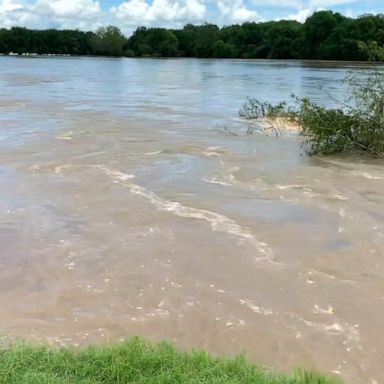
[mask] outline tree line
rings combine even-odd
[[[384,14],[374,15],[368,14],[355,18],[347,17],[333,11],[319,11],[310,16],[304,23],[288,20],[261,22],[248,22],[241,25],[233,25],[220,28],[216,25],[207,23],[199,26],[188,24],[181,29],[150,28],[140,27],[127,39],[117,27],[109,26],[100,28],[95,32],[85,32],[77,30],[34,30],[18,27],[7,29],[0,29],[0,53],[8,54],[12,52],[19,54],[27,53],[46,54],[92,55],[138,57],[187,57],[212,58],[302,59],[365,61],[384,61]]]

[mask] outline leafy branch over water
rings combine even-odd
[[[384,72],[376,70],[365,73],[349,73],[344,80],[350,91],[350,95],[340,108],[330,109],[318,105],[306,98],[298,98],[294,96],[292,106],[285,102],[274,105],[255,99],[249,99],[240,111],[240,116],[246,120],[267,121],[274,127],[274,122],[284,120],[286,124],[295,123],[301,129],[301,133],[306,137],[305,146],[307,154],[363,153],[376,158],[384,158]]]

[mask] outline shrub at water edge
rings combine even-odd
[[[344,81],[350,90],[350,96],[343,102],[339,108],[333,109],[326,108],[314,103],[307,98],[300,99],[293,96],[294,103],[290,105],[285,102],[275,105],[262,102],[256,99],[249,99],[240,111],[240,116],[246,120],[284,119],[288,122],[293,122],[300,126],[302,133],[306,137],[305,144],[306,152],[311,155],[315,154],[356,153],[365,154],[375,158],[384,158],[384,71],[374,70],[364,73],[351,73],[347,75]]]

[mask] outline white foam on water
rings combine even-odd
[[[33,171],[39,171],[41,169],[42,165],[43,164],[35,164],[31,166],[30,167],[29,169]]]
[[[220,146],[212,146],[210,147],[205,148],[210,151],[216,151],[220,153],[224,153],[227,151],[225,150]]]
[[[344,336],[346,343],[352,344],[360,349],[360,343],[361,339],[360,337],[360,333],[357,326],[354,326],[346,322],[343,323],[335,322],[331,324],[309,321],[294,313],[288,314],[290,318],[298,321],[304,324],[308,327],[329,335],[338,336]]]
[[[103,154],[107,151],[95,151],[97,152],[92,152],[81,155],[76,156],[76,159],[82,159],[98,155]]]
[[[57,174],[61,174],[63,170],[65,170],[72,167],[71,165],[59,165],[54,168],[54,173]]]
[[[213,184],[224,186],[231,186],[234,184],[232,183],[231,183],[219,180],[215,177],[214,177],[210,179],[204,178],[201,179],[203,182]]]
[[[126,173],[115,170],[112,170],[106,167],[98,165],[94,166],[92,166],[101,170],[109,176],[113,178],[115,182],[116,181],[121,181],[123,182],[134,178],[134,175],[130,174],[126,174]]]
[[[221,156],[221,154],[217,152],[213,151],[204,151],[203,154],[208,157],[217,156],[217,157]]]
[[[226,150],[219,146],[214,146],[210,147],[207,147],[203,153],[206,156],[211,157],[209,156],[214,156],[221,157],[221,155],[227,152]]]
[[[254,312],[261,315],[269,316],[274,314],[274,312],[270,310],[256,305],[249,300],[247,299],[241,299],[239,300],[241,305],[244,305]]]
[[[339,208],[339,215],[341,218],[345,218],[346,216],[346,210],[343,208]]]
[[[279,264],[273,261],[273,251],[267,244],[256,239],[250,231],[243,227],[234,220],[224,215],[203,209],[196,208],[185,206],[178,202],[164,199],[153,192],[139,185],[133,183],[129,181],[135,177],[131,175],[99,165],[93,165],[102,171],[111,178],[115,182],[129,189],[133,195],[137,195],[146,199],[154,206],[161,211],[169,212],[179,217],[195,219],[205,221],[209,223],[213,231],[223,232],[234,236],[246,241],[257,250],[258,254],[254,258],[255,261],[266,261],[275,264]]]
[[[154,152],[149,152],[145,153],[145,156],[155,156],[155,155],[163,153],[163,151],[152,151]]]
[[[316,314],[325,314],[330,315],[334,314],[334,310],[333,307],[328,305],[327,308],[323,308],[317,305],[314,305],[314,311],[312,311]]]
[[[327,196],[328,197],[332,199],[343,201],[348,201],[349,199],[348,197],[341,193],[337,191],[334,191]]]
[[[293,185],[276,185],[276,188],[280,190],[298,189],[304,189],[304,186],[295,184]]]
[[[214,176],[210,179],[206,178],[202,178],[201,180],[206,183],[215,184],[223,186],[231,186],[236,185],[238,181],[237,182],[236,178],[233,173],[239,171],[240,168],[237,166],[226,166],[223,160],[220,157],[220,164],[221,166],[224,170],[225,174],[218,177],[219,176]],[[211,148],[215,148],[217,147],[213,147]]]
[[[384,177],[375,176],[367,172],[359,172],[355,174],[358,175],[370,180],[382,180],[383,178]]]
[[[74,270],[75,268],[75,264],[74,262],[70,262],[70,263],[65,264],[65,267],[69,270]]]
[[[64,133],[61,135],[55,137],[59,140],[72,140],[73,138],[74,131],[73,133],[73,131],[69,131]]]
[[[335,336],[341,336],[345,339],[345,343],[360,348],[360,333],[357,325],[352,325],[347,322],[340,323],[336,321],[332,323],[323,323],[310,321],[294,313],[284,312],[280,313],[258,306],[247,299],[240,299],[240,304],[245,306],[255,313],[266,316],[277,315],[288,316],[291,320],[295,320],[310,328],[312,328],[319,332]],[[314,314],[321,314],[334,315],[333,307],[329,306],[325,309],[315,305]]]
[[[297,191],[301,192],[304,196],[311,198],[317,197],[321,197],[322,195],[313,191],[313,189],[305,185],[294,184],[290,185],[280,185],[278,184],[274,186],[279,190],[284,191],[288,190],[289,191]]]
[[[323,272],[312,268],[308,271],[308,275],[313,276],[313,275],[317,275],[328,279],[338,281],[343,283],[354,284],[356,283],[356,281],[345,279],[340,279],[335,276],[328,273]]]

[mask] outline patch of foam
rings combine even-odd
[[[250,300],[246,299],[241,299],[239,300],[241,305],[244,305],[254,312],[262,315],[269,316],[274,314],[271,310],[258,306],[252,303]]]
[[[381,180],[384,178],[377,176],[375,176],[367,172],[360,172],[356,173],[356,174],[370,180]]]
[[[159,210],[171,213],[179,217],[186,218],[190,218],[205,221],[209,223],[213,231],[223,232],[237,237],[248,242],[252,246],[256,249],[259,255],[255,257],[255,261],[265,261],[276,264],[273,260],[273,251],[267,244],[256,239],[253,234],[241,226],[236,221],[216,212],[185,206],[178,202],[164,199],[153,192],[139,185],[135,184],[129,181],[134,178],[134,176],[115,170],[110,169],[106,167],[96,165],[95,167],[102,171],[116,182],[129,189],[132,194],[140,196],[146,199]]]
[[[231,183],[219,180],[215,177],[214,177],[210,179],[202,178],[201,180],[206,183],[214,184],[224,186],[231,186],[234,184],[232,183]]]
[[[163,153],[163,151],[155,151],[151,152],[145,153],[145,156],[155,156],[155,155]]]
[[[314,309],[315,308],[313,312],[316,314],[325,314],[330,315],[334,314],[334,311],[332,307],[328,305],[327,308],[323,308],[317,305],[314,305]]]
[[[345,218],[346,216],[346,212],[344,208],[339,208],[339,215],[341,218]]]
[[[93,167],[95,167],[105,172],[108,176],[112,177],[116,181],[121,181],[123,182],[134,178],[134,175],[130,174],[126,174],[126,173],[115,170],[112,170],[106,167],[98,165],[97,165]]]
[[[30,165],[30,170],[35,171],[39,171],[41,169],[42,165],[40,164],[35,164],[31,166]]]
[[[216,151],[220,153],[224,153],[227,151],[225,150],[220,146],[210,146],[212,147],[207,147],[207,150],[214,151]]]
[[[212,147],[208,147],[202,152],[205,156],[210,157],[214,156],[219,157],[221,157],[221,155],[227,153],[227,150],[219,146],[210,146]]]
[[[220,159],[220,163],[222,167],[226,168],[225,171],[227,174],[225,175],[221,175],[222,179],[221,180],[216,176],[215,176],[210,179],[204,178],[200,179],[204,182],[224,186],[232,186],[237,183],[237,182],[236,178],[232,172],[237,172],[240,168],[237,166],[229,167],[225,167],[225,163],[221,160]]]
[[[335,336],[344,336],[346,343],[354,344],[356,346],[360,347],[360,333],[357,326],[354,326],[346,322],[342,323],[335,322],[331,324],[322,323],[310,321],[303,318],[295,314],[289,314],[291,319],[295,319],[304,324],[308,327],[312,328],[320,332]]]
[[[274,186],[279,190],[283,191],[288,190],[299,191],[303,193],[303,195],[310,198],[322,196],[318,193],[315,193],[312,188],[309,187],[305,185],[294,184],[290,185],[278,185],[280,184]]]
[[[75,268],[75,264],[74,262],[70,262],[70,263],[65,264],[65,267],[69,270],[74,270]]]
[[[82,155],[76,156],[76,159],[81,159],[90,157],[102,154],[103,154],[107,151],[98,151],[94,152],[88,153]]]
[[[208,157],[217,156],[217,157],[221,156],[221,154],[217,152],[213,151],[204,151],[203,154]]]
[[[73,131],[69,131],[61,135],[56,137],[57,139],[62,140],[72,140],[73,136]]]
[[[333,191],[332,193],[328,195],[329,198],[342,201],[346,201],[349,200],[348,197],[341,193],[336,191]]]
[[[303,189],[303,187],[304,186],[295,184],[293,185],[276,185],[276,188],[280,190],[298,189]]]
[[[311,269],[308,271],[308,275],[312,276],[314,275],[318,275],[325,278],[332,280],[340,281],[343,283],[355,284],[356,282],[356,281],[344,279],[339,279],[335,276],[324,272],[313,269]]]
[[[54,168],[54,173],[56,174],[60,174],[65,170],[71,167],[71,165],[59,165]]]

